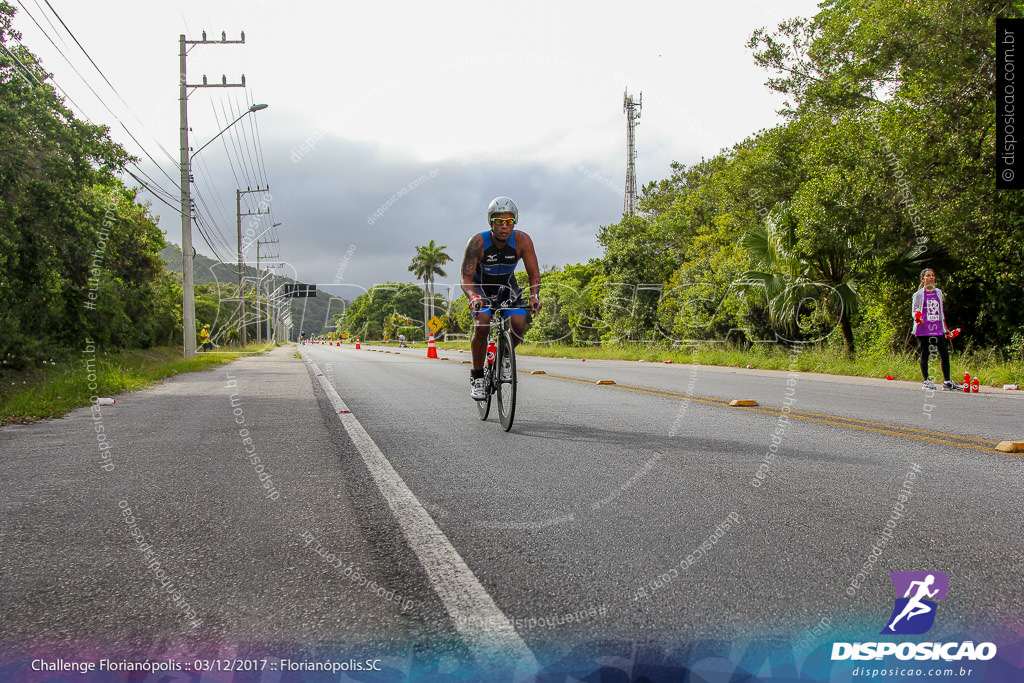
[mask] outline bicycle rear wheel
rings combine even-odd
[[[517,388],[517,377],[515,352],[510,333],[506,330],[500,335],[497,350],[498,354],[494,368],[498,376],[498,386],[497,397],[499,417],[502,427],[506,432],[511,429],[515,415]]]
[[[487,397],[482,400],[476,401],[478,409],[480,420],[483,421],[487,419],[491,405],[493,393],[492,380],[492,374],[491,370],[493,366],[485,363],[483,371],[487,390]]]

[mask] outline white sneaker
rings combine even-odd
[[[479,378],[471,379],[471,398],[478,401],[487,400],[487,387],[485,378]]]
[[[928,390],[936,390],[937,388],[935,384],[929,379],[925,379],[923,383],[923,389]]]
[[[500,377],[501,381],[506,382],[510,382],[512,379],[512,375],[511,362],[507,356],[503,358],[501,365],[501,372]]]

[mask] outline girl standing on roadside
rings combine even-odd
[[[950,378],[950,369],[947,339],[949,332],[945,322],[942,291],[935,286],[935,270],[928,268],[921,272],[920,289],[913,294],[912,313],[914,321],[914,334],[917,338],[919,346],[919,359],[921,371],[924,379],[923,388],[933,390],[937,388],[931,380],[928,373],[929,358],[935,354],[939,355],[944,378],[943,389],[954,391],[955,387]]]

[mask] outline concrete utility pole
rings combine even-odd
[[[240,84],[228,84],[224,76],[221,84],[208,84],[205,75],[202,84],[187,84],[187,45],[206,44],[244,44],[244,32],[241,33],[241,39],[236,41],[228,41],[223,31],[221,41],[208,41],[204,31],[201,40],[188,41],[183,33],[179,37],[179,70],[180,144],[180,167],[183,285],[183,320],[184,358],[189,359],[196,357],[196,331],[194,292],[192,232],[192,210],[190,193],[191,173],[188,139],[187,102],[189,88],[212,87],[244,87],[245,79],[243,74]]]
[[[244,346],[247,342],[247,334],[245,320],[245,299],[243,287],[244,265],[241,222],[242,216],[260,215],[269,213],[269,208],[263,211],[258,210],[254,212],[241,213],[241,196],[248,193],[269,192],[269,186],[266,188],[248,189],[244,191],[236,189],[237,242],[239,311],[240,343]]]
[[[256,287],[257,295],[256,300],[257,312],[256,317],[257,323],[256,342],[261,341],[261,300],[263,277],[260,268],[260,246],[267,244],[279,244],[279,240],[261,240],[257,239],[257,259],[256,263],[257,277],[257,283]],[[268,296],[267,309],[267,317],[269,321],[270,313],[270,302]],[[270,339],[269,323],[268,321],[267,330],[267,339]],[[279,258],[279,255],[275,254],[270,256],[270,258]],[[279,222],[270,227],[275,227],[281,225]]]

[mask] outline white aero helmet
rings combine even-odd
[[[516,205],[512,199],[504,196],[500,196],[492,200],[489,205],[487,211],[487,223],[489,226],[494,215],[500,213],[512,213],[514,222],[518,224],[518,210]]]

